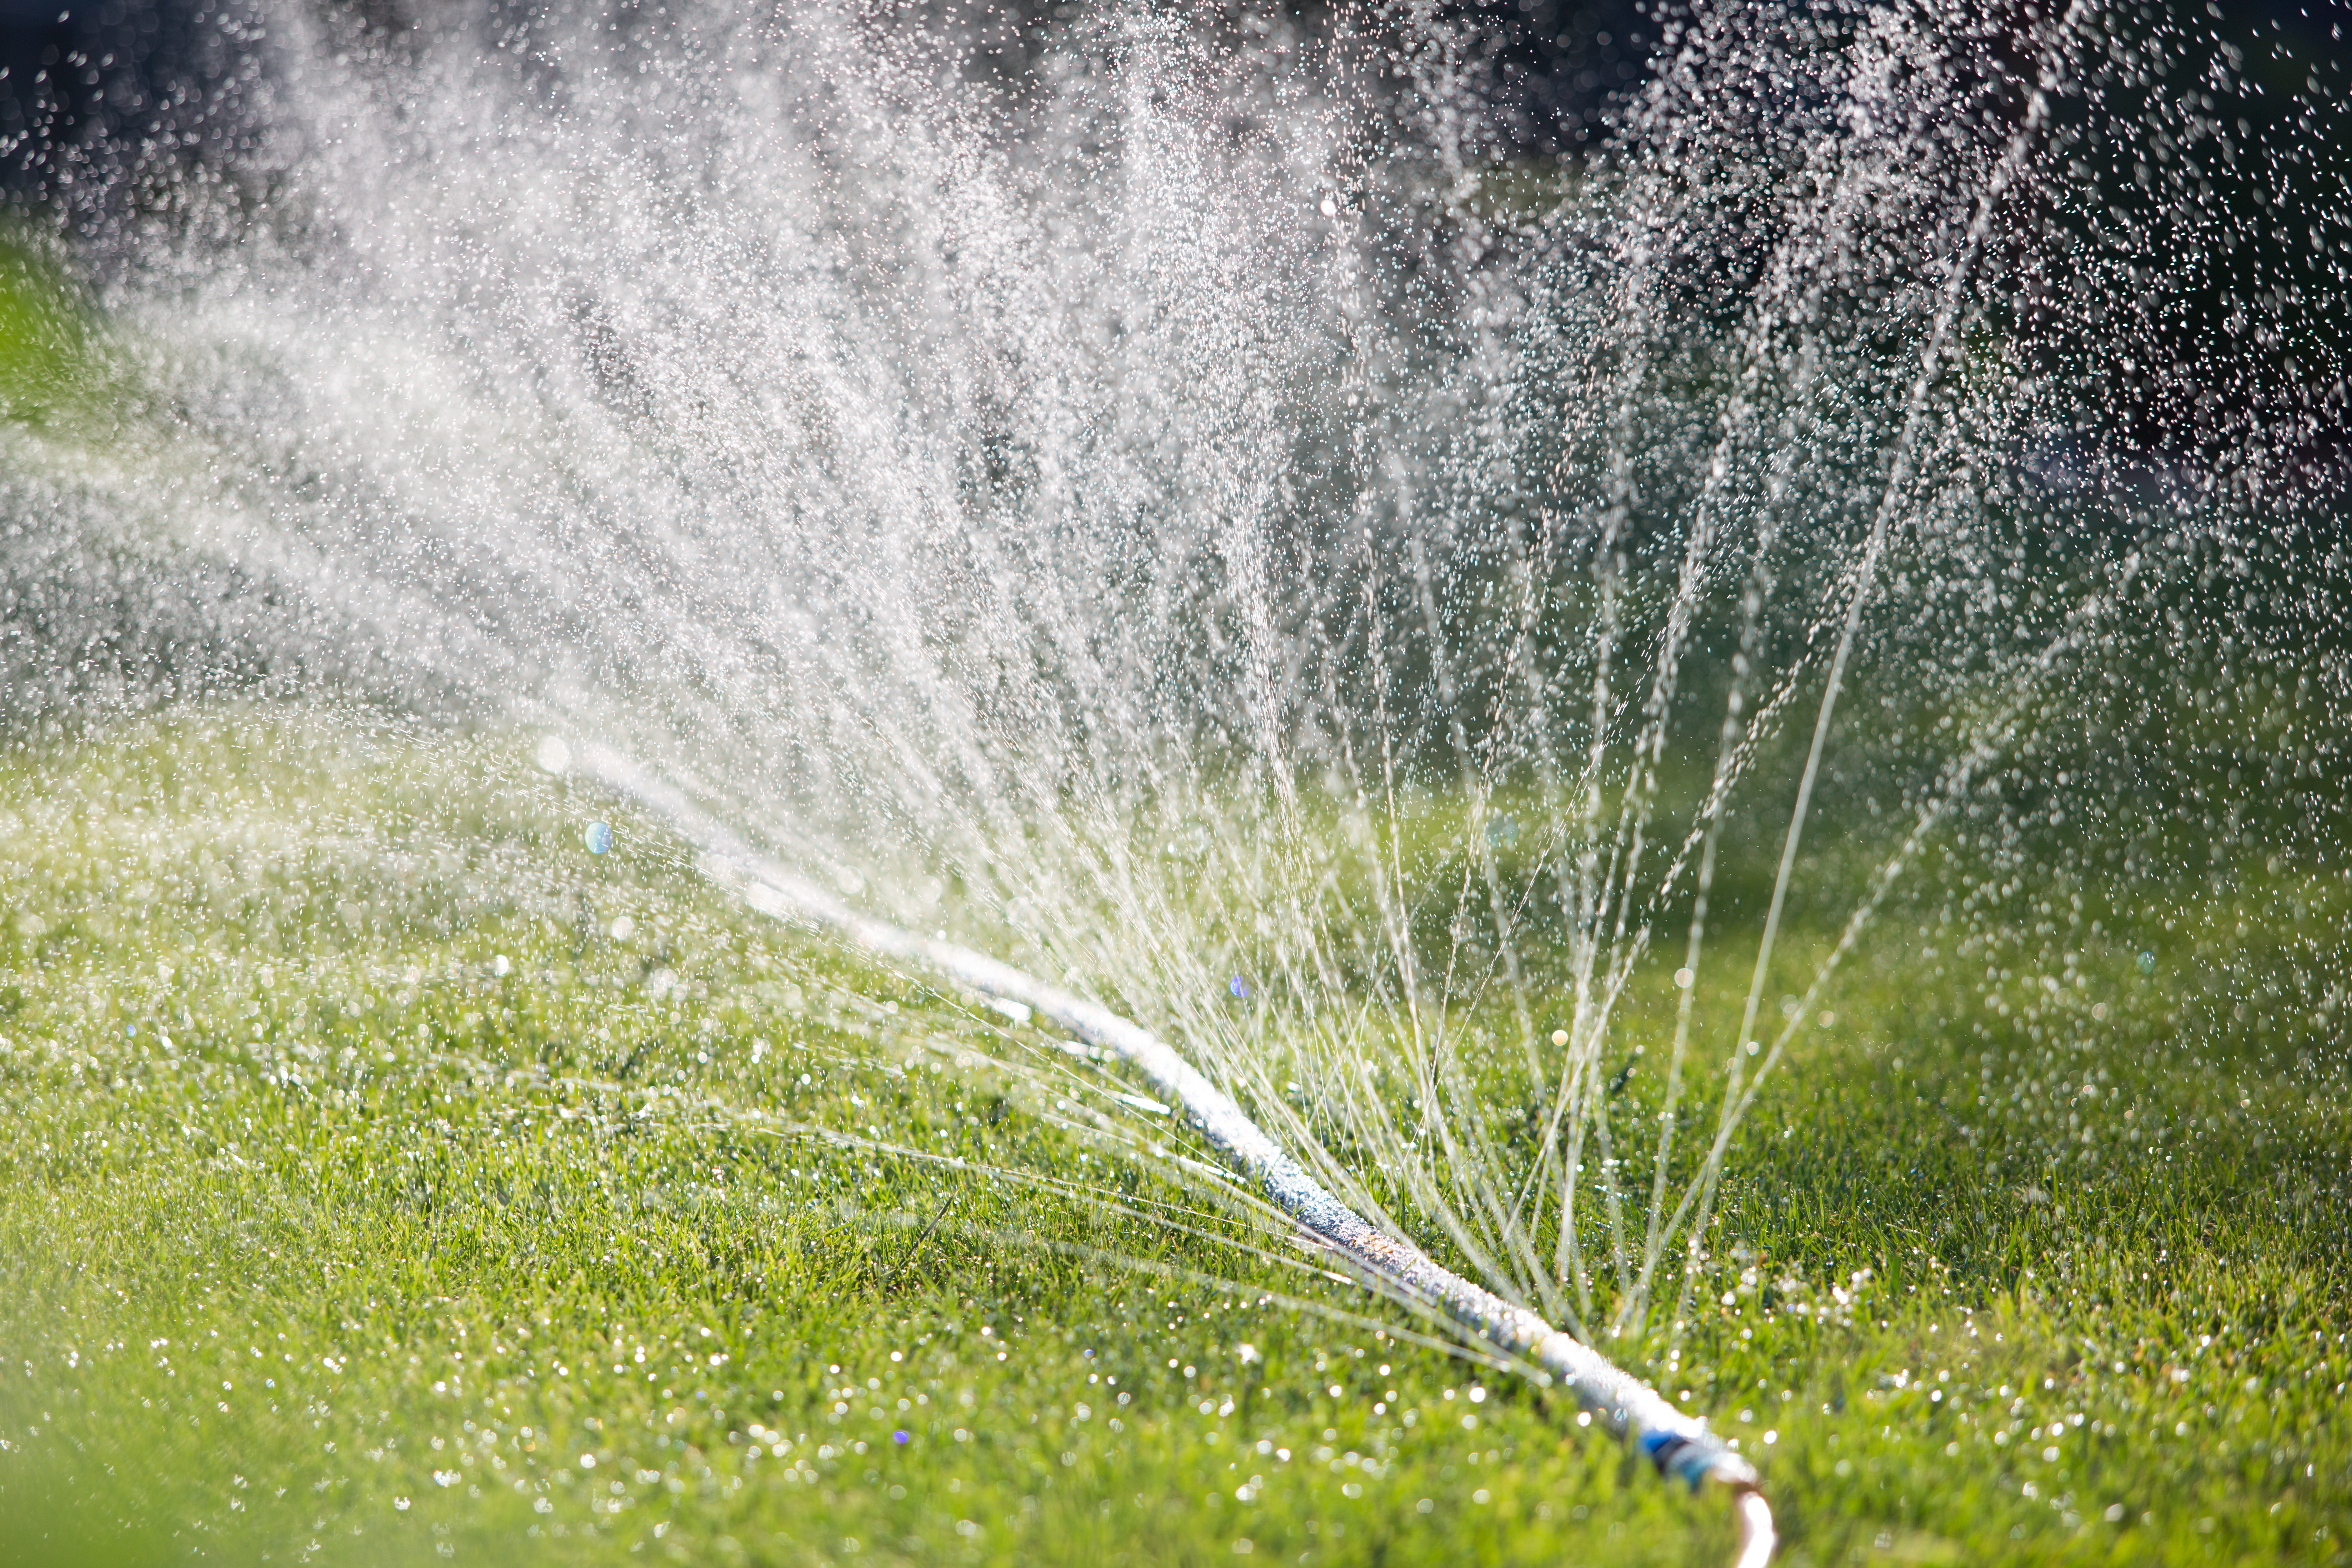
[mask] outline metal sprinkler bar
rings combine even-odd
[[[679,792],[620,752],[593,744],[573,753],[573,766],[596,783],[658,816],[699,851],[704,873],[735,887],[751,908],[774,918],[816,926],[876,956],[920,967],[983,994],[1025,1005],[1080,1039],[1123,1059],[1172,1101],[1234,1168],[1256,1184],[1276,1206],[1356,1267],[1439,1310],[1465,1331],[1508,1354],[1530,1362],[1566,1386],[1608,1431],[1633,1442],[1664,1476],[1682,1480],[1695,1491],[1710,1481],[1729,1490],[1741,1541],[1734,1568],[1763,1568],[1777,1541],[1757,1468],[1703,1425],[1569,1333],[1444,1268],[1410,1243],[1380,1231],[1343,1204],[1249,1119],[1239,1105],[1169,1045],[1127,1017],[975,951],[866,915],[765,856],[691,805]]]

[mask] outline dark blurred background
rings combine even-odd
[[[2066,174],[2035,232],[2059,235],[2045,267],[2023,269],[2010,335],[2040,343],[2047,372],[2098,387],[2093,405],[2105,438],[2147,453],[2179,450],[2199,432],[2262,426],[2307,453],[2288,467],[2341,471],[2349,460],[2347,369],[2352,363],[2352,0],[2117,0],[2105,8],[2089,67],[2110,73],[2059,110]],[[265,0],[0,0],[0,203],[55,231],[88,236],[170,201],[173,183],[194,171],[236,179],[271,68]],[[1611,146],[1618,113],[1647,79],[1664,25],[1691,8],[1656,0],[1457,0],[1449,14],[1466,27],[1486,116],[1479,139],[1498,161],[1587,154]],[[1075,14],[1071,0],[929,0],[928,12],[964,26],[991,72],[1018,76],[1055,25]],[[312,0],[349,26],[395,36],[434,14],[432,0]],[[1873,15],[1861,0],[1792,0],[1779,14],[1801,18],[1829,46]],[[2021,65],[2024,30],[2042,28],[2058,0],[2017,0],[2001,9]],[[2158,39],[2172,59],[2159,79],[2134,79],[2133,42]],[[1278,0],[1303,26],[1315,26],[1328,0]],[[479,0],[482,9],[521,21],[544,12],[512,0]]]
[[[10,146],[6,177],[13,191],[39,186],[63,153],[69,166],[104,144],[159,135],[257,66],[264,34],[262,8],[247,0],[0,0],[0,138]],[[1666,8],[1632,0],[1480,0],[1449,9],[1475,27],[1477,54],[1486,65],[1493,129],[1505,142],[1530,153],[1558,152],[1605,135],[1609,107],[1643,80]],[[2264,90],[2231,94],[2231,108],[2249,118],[2283,114],[2305,72],[2294,67],[2269,69],[2281,47],[2299,63],[2352,53],[2352,6],[2342,0],[2164,0],[2160,5],[2130,7],[2151,20],[2167,15],[2242,54],[2244,72]],[[431,8],[418,0],[328,0],[375,26],[398,29]],[[990,7],[1013,38],[1036,34],[1072,6],[1028,0]],[[1846,0],[1796,6],[1818,17],[1859,18],[1872,7]]]
[[[0,137],[10,148],[5,178],[16,194],[35,190],[86,162],[100,147],[175,132],[256,62],[263,37],[259,9],[246,0],[0,0]],[[1477,22],[1482,52],[1491,67],[1496,127],[1513,145],[1546,152],[1586,141],[1601,127],[1609,101],[1639,80],[1658,28],[1629,0],[1510,0],[1457,9]],[[1072,8],[1046,0],[989,7],[1015,47]],[[401,28],[429,8],[416,0],[371,0],[341,7],[381,27]]]

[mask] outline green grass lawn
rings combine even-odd
[[[457,737],[317,711],[209,706],[10,749],[0,765],[0,1558],[19,1563],[483,1561],[763,1563],[1706,1563],[1728,1556],[1725,1510],[1672,1491],[1554,1396],[1425,1347],[1394,1308],[1304,1272],[1182,1187],[1058,1127],[1033,1041],[971,1003],[863,969],[714,893],[675,844],[622,816],[612,853],[590,856],[581,828],[614,808],[528,766],[530,736]],[[2341,884],[2273,882],[2152,897],[2146,939],[2121,915],[2051,936],[2070,958],[2053,969],[1891,925],[1740,1136],[1697,1318],[1665,1386],[1759,1458],[1797,1563],[2352,1561],[2347,1129],[2335,1015],[2205,1019],[2211,977],[2294,924],[2340,925]]]

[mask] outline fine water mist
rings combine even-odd
[[[2346,103],[2307,61],[2274,71],[2167,12],[2071,6],[1708,7],[1654,19],[1651,73],[1590,146],[1531,153],[1493,130],[1475,16],[1123,6],[1030,24],[1018,69],[954,15],[859,5],[624,7],[566,20],[488,5],[397,31],[296,5],[247,20],[253,64],[201,158],[129,154],[73,255],[103,313],[75,327],[60,393],[0,434],[12,716],[21,725],[190,692],[324,689],[457,725],[625,750],[773,856],[895,922],[947,934],[1124,1011],[1174,1042],[1348,1200],[1517,1300],[1599,1333],[1671,1330],[1742,1118],[1880,942],[1943,952],[2057,1017],[2075,951],[2176,886],[2343,869]],[[2341,936],[2216,984],[2295,1018],[2337,1016]],[[2270,93],[2260,130],[2228,105]]]

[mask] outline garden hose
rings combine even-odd
[[[1408,1298],[1422,1302],[1504,1353],[1533,1363],[1566,1387],[1603,1428],[1631,1442],[1663,1476],[1682,1481],[1694,1491],[1715,1485],[1730,1493],[1740,1542],[1735,1568],[1763,1568],[1777,1543],[1772,1518],[1754,1466],[1706,1426],[1592,1348],[1541,1319],[1444,1268],[1411,1243],[1381,1231],[1347,1206],[1246,1116],[1239,1104],[1160,1038],[1113,1011],[973,950],[864,914],[751,847],[687,801],[679,792],[617,751],[592,745],[570,754],[588,779],[659,817],[699,851],[704,873],[732,887],[760,913],[820,928],[874,957],[921,968],[982,994],[1022,1005],[1130,1066],[1184,1111],[1191,1123],[1276,1206],[1336,1255]]]

